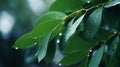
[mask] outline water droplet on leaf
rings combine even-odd
[[[18,50],[18,47],[15,47],[16,50]]]
[[[58,38],[56,42],[59,43],[60,43],[60,40]]]
[[[89,51],[92,52],[92,50]]]
[[[61,64],[58,65],[61,66]]]
[[[87,3],[90,3],[90,1],[87,1]]]
[[[62,33],[59,33],[59,36],[62,36]]]

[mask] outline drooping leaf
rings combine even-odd
[[[37,41],[38,41],[38,43],[42,43],[43,39],[52,31],[54,34],[55,32],[53,31],[58,30],[62,27],[63,24],[63,20],[49,20],[51,21],[47,21],[43,23],[38,24],[40,25],[35,26],[31,33],[32,33],[32,36],[36,37]],[[56,36],[54,35],[56,34],[52,35],[53,36]],[[54,37],[52,37],[52,38],[53,38]],[[40,45],[41,44],[39,44],[39,45]]]
[[[118,5],[119,3],[120,5],[120,0],[114,0],[110,1],[103,7],[108,8]]]
[[[39,25],[39,24],[47,21],[56,20],[64,20],[66,18],[66,14],[65,14],[61,12],[55,11],[50,11],[52,12],[48,12],[41,16],[41,18],[40,16],[36,22],[35,26]]]
[[[111,43],[108,49],[109,52],[108,52],[111,57],[115,54],[117,47],[117,46],[119,42],[119,36],[116,36],[113,40],[112,42],[111,40]]]
[[[68,24],[66,32],[65,32],[65,41],[67,41],[71,37],[71,35],[73,35],[75,32],[77,28],[80,24],[82,22],[83,19],[85,14],[84,14],[76,20],[75,22],[74,22],[74,18],[70,21],[70,23]],[[73,23],[74,22],[74,23]]]
[[[120,59],[119,61],[120,57],[120,39],[115,53],[111,60],[110,65],[109,63],[109,67],[114,67],[112,66],[116,67],[119,67],[120,65]]]
[[[105,47],[104,49],[104,45],[97,50],[93,52],[92,57],[89,64],[89,67],[98,67],[101,61]]]
[[[55,54],[56,49],[56,45],[55,40],[56,39],[51,40],[48,46],[47,53],[44,59],[46,63],[50,63],[53,59]]]
[[[67,0],[57,0],[51,5],[50,10],[51,11],[55,11],[68,12],[72,12],[82,8],[82,1],[80,0],[69,0],[71,1]]]
[[[36,54],[37,57],[39,62],[45,57],[47,50],[49,40],[51,36],[52,32],[50,32],[44,39],[40,46],[39,47],[39,48]]]
[[[102,13],[103,7],[100,7],[98,8],[92,12],[88,18],[87,22],[86,23],[86,34],[87,34],[91,37],[93,37],[95,35],[99,28],[101,23],[102,17]]]
[[[92,47],[93,43],[88,42],[84,40],[81,38],[80,39],[80,35],[79,37],[77,33],[76,33],[71,37],[70,38],[67,43],[65,48],[64,48],[63,52],[67,53],[67,55],[58,63],[65,65],[69,65],[74,64],[78,62],[82,59],[83,59],[83,57],[87,56],[87,54],[90,48]]]
[[[87,53],[81,53],[81,51],[75,51],[77,52],[73,52],[65,56],[59,63],[60,64],[65,65],[69,65],[74,64],[81,61],[86,54]]]
[[[13,46],[14,47],[20,48],[23,49],[28,48],[34,45],[36,41],[35,40],[31,35],[31,33],[27,33],[25,34],[18,39],[17,40]]]
[[[93,42],[90,42],[86,41],[80,37],[76,32],[73,36],[71,36],[67,43],[65,49],[64,47],[64,52],[70,53],[73,52],[77,51],[81,51],[81,53],[85,53],[86,52],[93,46]]]

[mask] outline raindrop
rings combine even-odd
[[[57,43],[60,43],[60,41],[61,40],[57,39]]]
[[[61,64],[58,65],[61,66]]]
[[[16,50],[18,50],[18,47],[15,47]]]
[[[37,45],[37,42],[33,43],[36,45]]]
[[[92,50],[89,51],[92,52]]]
[[[87,3],[90,3],[90,1],[87,1]]]
[[[118,33],[116,32],[115,30],[114,34]]]
[[[59,36],[62,36],[62,33],[59,33]]]

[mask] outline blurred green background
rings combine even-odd
[[[33,27],[38,17],[48,11],[49,8],[52,2],[54,2],[54,0],[0,0],[0,67],[59,67],[59,66],[52,62],[49,64],[45,64],[45,63],[43,60],[42,62],[38,64],[38,63],[34,56],[35,54],[35,49],[34,47],[27,49],[23,50],[16,48],[12,48],[12,46],[18,37],[19,37],[23,34],[27,32],[31,31],[31,30]]]

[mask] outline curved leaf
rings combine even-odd
[[[35,26],[31,33],[32,35],[33,36],[34,36],[39,44],[39,46],[41,42],[42,44],[43,39],[51,32],[56,33],[53,31],[59,30],[62,26],[63,24],[63,20],[49,20],[51,21],[47,21],[43,23],[38,24],[40,25]],[[56,36],[54,35],[56,34],[52,35],[53,36]],[[52,38],[53,38],[54,37],[52,37]]]
[[[86,34],[87,34],[91,37],[93,37],[95,35],[99,28],[101,23],[102,17],[102,13],[103,7],[99,7],[99,9],[98,7],[95,11],[94,10],[88,18],[87,22],[86,23],[86,28],[87,26],[86,31],[87,29]]]
[[[39,25],[39,24],[47,21],[56,20],[64,20],[65,19],[67,15],[61,12],[55,11],[50,11],[52,12],[48,12],[43,15],[40,17],[39,18],[36,22],[35,26]]]
[[[75,51],[77,52],[73,52],[65,56],[59,63],[60,64],[65,65],[69,65],[74,64],[81,61],[83,58],[87,53],[81,53],[81,51]]]
[[[36,54],[37,57],[39,62],[45,57],[47,50],[49,40],[52,33],[51,31],[47,36],[48,37],[45,37],[41,45],[40,45],[38,50]]]
[[[119,4],[120,4],[120,0],[113,0],[109,2],[103,7],[107,8],[115,6]]]
[[[51,11],[57,11],[66,12],[70,12],[75,11],[81,8],[82,8],[82,1],[80,0],[57,0],[51,5],[50,10]]]
[[[74,34],[78,26],[79,26],[83,19],[85,14],[84,14],[78,18],[74,23],[74,19],[75,19],[74,17],[69,23],[67,27],[67,29],[65,33],[65,41],[67,41],[71,36],[72,35]]]
[[[47,64],[51,62],[52,62],[53,59],[55,54],[56,49],[56,45],[55,41],[57,40],[54,39],[52,40],[51,40],[48,46],[47,53],[44,59]]]
[[[35,40],[34,38],[33,40],[33,36],[32,38],[31,33],[27,33],[25,34],[18,39],[16,41],[14,45],[12,46],[15,47],[23,49],[28,48],[34,45],[36,41]]]
[[[84,53],[88,51],[93,45],[93,42],[90,42],[86,41],[79,36],[79,35],[75,33],[73,36],[71,36],[67,43],[65,49],[64,47],[64,52],[71,53],[71,52],[80,51]]]
[[[87,54],[90,48],[92,47],[93,43],[88,42],[84,40],[81,38],[79,38],[81,37],[77,35],[79,34],[74,34],[68,41],[66,47],[65,46],[64,52],[68,54],[58,63],[65,65],[69,65],[74,64],[78,62],[82,59],[83,59],[83,56],[84,58]]]
[[[102,58],[105,47],[104,49],[104,44],[103,46],[98,49],[99,50],[94,51],[91,59],[89,65],[89,67],[98,67]]]

